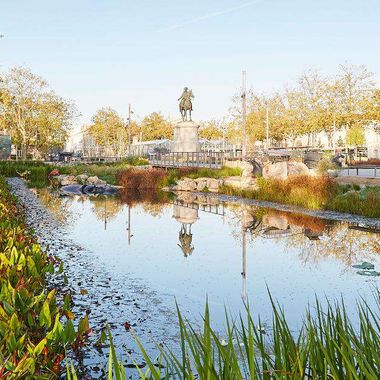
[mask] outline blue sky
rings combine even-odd
[[[367,65],[380,79],[380,0],[374,0],[252,0],[220,0],[164,1],[80,0],[51,1],[45,0],[0,0],[0,33],[6,36],[0,40],[0,69],[4,70],[14,65],[24,65],[44,77],[59,94],[74,99],[86,122],[100,106],[112,106],[125,116],[130,102],[137,116],[141,117],[153,111],[160,111],[167,116],[177,117],[177,99],[185,85],[195,92],[194,119],[220,118],[231,104],[231,98],[240,86],[242,69],[246,69],[248,86],[260,91],[271,91],[291,82],[308,67],[318,68],[327,74],[336,72],[338,65],[345,62]]]

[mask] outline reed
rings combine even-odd
[[[292,331],[287,322],[285,311],[269,296],[273,312],[273,318],[270,326],[265,329],[261,326],[260,318],[255,322],[248,304],[244,313],[234,320],[226,311],[225,330],[222,334],[211,327],[209,307],[206,303],[202,326],[198,327],[184,319],[177,305],[179,332],[180,338],[178,348],[175,352],[164,346],[157,344],[156,354],[148,354],[138,337],[132,332],[146,363],[146,368],[142,369],[134,362],[138,376],[142,379],[244,379],[263,380],[282,379],[293,380],[316,379],[377,379],[380,368],[380,337],[379,294],[375,292],[376,307],[374,311],[364,299],[358,302],[356,311],[359,321],[356,326],[352,323],[343,300],[332,303],[327,301],[324,307],[317,298],[314,305],[306,309],[301,328],[298,332]],[[108,378],[127,379],[122,359],[117,357],[111,335],[110,337],[110,351],[108,369]]]

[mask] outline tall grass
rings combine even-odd
[[[295,380],[314,379],[378,379],[380,371],[380,335],[379,294],[375,294],[377,307],[374,311],[363,299],[358,303],[356,311],[359,321],[357,326],[352,323],[343,301],[330,303],[323,307],[317,299],[314,306],[307,309],[299,332],[292,331],[288,324],[284,310],[271,299],[273,318],[270,328],[266,331],[261,325],[260,319],[256,323],[247,305],[245,313],[233,320],[226,312],[225,331],[221,334],[211,327],[209,307],[206,303],[203,326],[199,329],[183,318],[177,305],[180,339],[177,352],[170,350],[167,346],[157,345],[157,352],[152,355],[147,353],[138,337],[134,336],[146,363],[143,371],[135,361],[136,370],[141,379],[244,379],[262,380],[283,379]],[[122,359],[118,359],[110,336],[109,379],[126,379]]]
[[[252,199],[274,202],[293,205],[314,210],[329,210],[360,215],[371,217],[380,217],[380,187],[369,187],[362,189],[357,185],[340,185],[336,183],[330,178],[326,176],[315,177],[303,176],[297,176],[282,180],[257,178],[257,189],[239,189],[229,186],[224,186],[218,191],[228,195],[234,195]]]
[[[299,176],[295,177],[290,177],[286,180],[265,179],[261,177],[257,179],[257,189],[251,190],[239,190],[225,185],[221,190],[222,193],[233,195],[239,195],[244,197],[267,201],[290,204],[311,209],[323,209],[330,201],[334,196],[337,190],[337,186],[332,180],[327,177],[320,177]]]

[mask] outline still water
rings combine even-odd
[[[53,199],[51,194],[43,191],[39,197],[63,222],[70,238],[93,253],[93,262],[112,275],[130,281],[134,279],[154,290],[159,297],[161,293],[173,302],[169,307],[174,306],[174,297],[187,315],[197,320],[203,311],[206,297],[209,303],[214,324],[218,329],[223,326],[225,307],[235,315],[244,309],[243,301],[248,300],[253,313],[269,323],[271,312],[267,288],[285,310],[292,328],[297,329],[302,319],[306,306],[313,303],[315,296],[331,299],[344,298],[349,308],[353,308],[359,296],[371,298],[371,293],[378,284],[380,277],[370,277],[359,274],[352,266],[367,260],[375,265],[375,270],[380,270],[380,230],[356,224],[325,220],[303,215],[238,204],[220,203],[216,198],[186,194],[176,198],[154,194],[123,193],[118,197],[105,197],[93,198],[77,196]]]

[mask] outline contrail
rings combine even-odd
[[[265,0],[257,0],[248,2],[223,10],[214,12],[201,16],[194,18],[179,24],[174,24],[159,30],[156,32],[161,32],[172,31],[192,24],[205,20],[212,18],[230,13],[247,7],[264,1]]]

